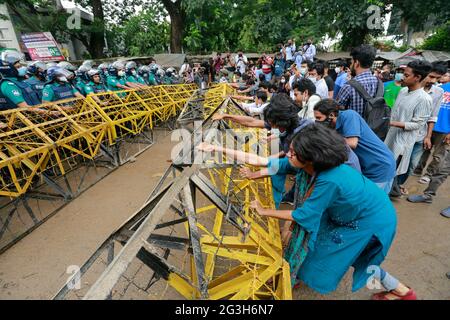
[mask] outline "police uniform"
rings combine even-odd
[[[78,78],[74,86],[79,92],[85,96],[87,95],[86,91],[86,86],[87,86],[89,82],[87,82],[82,79]]]
[[[103,92],[106,92],[107,90],[106,86],[102,83],[99,83],[97,84],[92,81],[90,81],[90,82],[86,84],[84,88],[86,95],[88,95],[92,93],[95,94]]]
[[[25,102],[31,106],[40,104],[40,100],[37,94],[27,82],[21,81],[14,77],[8,77],[0,80],[0,110],[4,110],[16,108],[18,104]]]
[[[35,76],[31,76],[30,78],[25,80],[26,84],[27,82],[37,94],[40,102],[41,100],[42,102],[42,92],[46,82],[39,79]]]
[[[119,91],[124,89],[117,87],[117,84],[120,84],[124,86],[126,85],[124,77],[108,76],[107,79],[107,89],[111,91]]]
[[[138,83],[146,85],[145,81],[144,80],[141,76],[137,75],[129,75],[128,77],[127,75],[126,81],[129,82],[134,83]]]
[[[42,97],[43,102],[50,102],[73,98],[78,91],[69,83],[57,83],[56,82],[45,85],[43,91],[43,99]]]

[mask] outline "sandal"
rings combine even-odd
[[[407,294],[402,296],[397,294],[393,291],[386,291],[374,294],[373,296],[372,294],[372,300],[417,300],[417,298],[416,294],[413,289],[410,289]],[[397,297],[396,299],[390,299],[386,297],[389,294],[391,294]]]

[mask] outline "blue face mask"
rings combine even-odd
[[[25,67],[20,67],[18,70],[18,75],[19,77],[23,77],[25,76],[27,72],[27,68]]]
[[[401,81],[403,77],[403,73],[395,73],[395,77],[394,80],[398,82],[399,82]]]

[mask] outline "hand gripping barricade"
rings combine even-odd
[[[219,154],[205,161],[185,161],[201,158],[203,153],[196,154],[194,142],[188,154],[179,153],[143,206],[109,237],[55,296],[54,299],[129,299],[127,289],[132,284],[141,289],[138,298],[161,299],[279,299],[286,300],[292,298],[290,269],[284,258],[278,220],[260,216],[250,208],[250,202],[256,198],[266,207],[274,207],[270,178],[249,181],[239,176],[239,165],[226,162]],[[196,96],[189,101],[208,104],[208,112],[204,112],[204,119],[201,127],[193,130],[191,140],[196,141],[198,133],[204,141],[214,144],[222,144],[221,135],[236,142],[240,150],[257,152],[264,157],[269,155],[268,144],[262,143],[261,134],[267,134],[265,130],[243,128],[230,122],[213,122],[210,117],[221,112],[246,115],[239,105],[229,98],[222,99],[213,109],[210,98],[215,99],[221,93],[202,97]],[[96,278],[96,282],[75,292],[70,284],[77,279],[84,283],[83,277]],[[188,102],[185,108],[191,108],[193,104]],[[183,109],[184,114],[190,113]]]

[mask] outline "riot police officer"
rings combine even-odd
[[[117,61],[113,63],[112,63],[108,70],[107,82],[106,83],[108,90],[112,91],[127,90],[132,89],[132,88],[128,86],[126,81],[125,78],[125,66],[122,61]]]
[[[39,98],[39,101],[42,101],[42,92],[44,87],[46,83],[46,74],[47,66],[44,62],[40,61],[34,61],[29,64],[27,68],[27,73],[28,73],[30,77],[24,81],[31,85],[32,89],[36,92]]]
[[[144,79],[138,75],[137,70],[137,66],[135,62],[133,61],[128,61],[125,67],[126,78],[126,82],[130,83],[126,85],[133,87],[138,88],[147,86],[146,85]]]
[[[52,67],[47,70],[47,75],[48,81],[43,90],[43,95],[42,102],[50,102],[62,100],[77,97],[81,98],[84,96],[77,91],[73,85],[69,82],[68,78],[71,74],[68,70],[58,67]]]
[[[100,71],[97,69],[92,69],[87,72],[87,74],[90,80],[86,85],[85,88],[86,95],[99,93],[108,91],[105,85],[102,81],[100,75]]]
[[[91,81],[90,77],[89,79],[88,72],[92,69],[87,66],[89,65],[81,65],[77,70],[75,73],[76,77],[75,87],[79,92],[85,96],[86,96],[86,92],[85,89],[86,85]]]
[[[26,72],[21,66],[20,62],[23,57],[19,52],[13,51],[6,51],[2,53],[0,65],[0,73],[3,77],[0,81],[0,110],[12,109],[19,107],[28,107],[40,104],[39,98],[37,94],[28,83],[19,80],[19,78],[24,76]],[[19,68],[21,71],[19,74]]]

